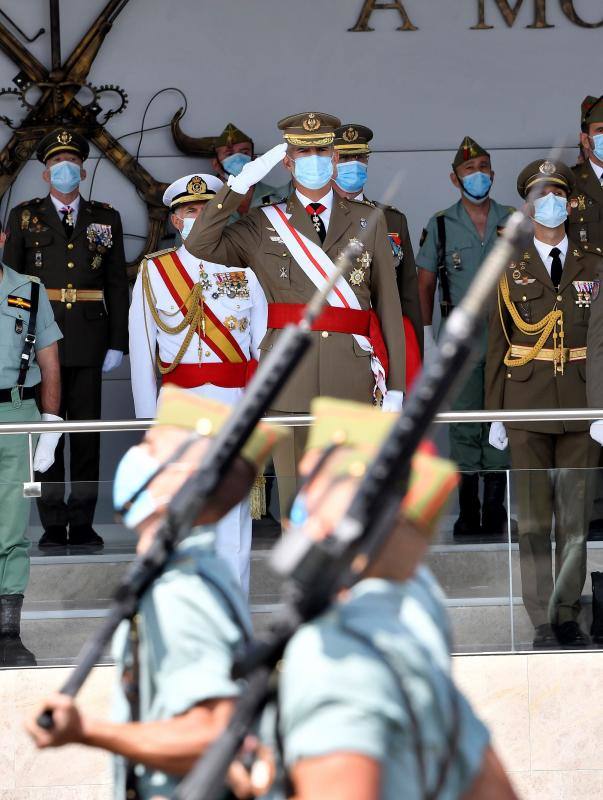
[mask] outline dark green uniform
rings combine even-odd
[[[579,164],[572,169],[576,182],[574,190],[570,199],[569,234],[572,240],[586,252],[603,253],[603,187],[596,175],[592,164],[588,161],[583,164]]]
[[[59,344],[62,390],[60,416],[72,420],[92,420],[101,418],[101,369],[107,349],[127,352],[128,339],[127,320],[129,299],[120,214],[106,204],[80,199],[74,232],[69,237],[51,200],[48,196],[29,201],[12,209],[8,221],[3,260],[17,272],[31,274],[40,279],[47,290],[64,290],[63,301],[52,300],[52,308],[63,337]],[[38,504],[43,527],[91,524],[96,503],[99,472],[100,439],[98,434],[86,433],[70,437],[72,491],[67,505],[64,501],[64,436],[57,447],[55,464],[44,474],[43,495]],[[77,301],[77,290],[95,290],[103,293],[103,298],[95,301]]]

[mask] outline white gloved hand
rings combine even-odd
[[[241,171],[237,176],[230,175],[227,182],[230,188],[238,194],[245,195],[249,190],[253,186],[263,179],[274,167],[282,161],[286,153],[287,147],[286,142],[282,142],[263,155],[245,165]]]
[[[45,473],[55,461],[55,450],[62,433],[49,432],[47,433],[42,433],[39,437],[34,456],[33,465],[35,471]],[[41,417],[41,421],[46,422],[59,422],[63,421],[61,417],[48,413],[44,413]]]
[[[499,450],[505,450],[508,445],[508,439],[504,423],[497,421],[491,423],[489,435],[489,444]]]
[[[590,427],[590,435],[593,440],[603,446],[603,420],[597,420],[592,423]]]
[[[106,353],[103,365],[102,366],[102,372],[105,373],[109,372],[115,369],[121,365],[123,358],[123,352],[118,350],[109,349]]]
[[[432,361],[437,347],[433,333],[433,325],[424,325],[424,364],[426,365]]]
[[[382,411],[398,413],[402,410],[404,395],[403,391],[392,390],[388,390],[383,398]]]

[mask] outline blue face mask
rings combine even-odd
[[[307,520],[309,515],[305,497],[302,492],[296,496],[289,513],[289,520],[292,526],[297,527],[302,527]]]
[[[235,153],[223,159],[221,163],[224,170],[233,176],[238,176],[241,172],[244,166],[251,161],[251,156],[243,153]]]
[[[544,196],[535,200],[534,205],[535,210],[533,219],[540,224],[548,228],[555,228],[564,223],[568,216],[566,198],[556,195],[551,192]]]
[[[193,226],[196,220],[195,218],[186,217],[182,220],[183,222],[183,227],[180,233],[183,240],[187,238],[190,233]]]
[[[123,523],[131,530],[157,510],[157,502],[148,488],[143,490],[125,512],[121,510],[156,471],[160,465],[158,461],[147,454],[138,445],[129,449],[120,461],[115,475],[113,489],[113,501],[115,510],[122,513]]]
[[[592,137],[593,149],[593,153],[597,159],[603,161],[603,134],[598,134]]]
[[[480,204],[486,201],[492,185],[492,179],[489,174],[481,172],[475,172],[462,178],[463,194],[472,202],[476,204]]]
[[[346,192],[358,194],[362,190],[367,179],[368,170],[367,165],[359,161],[351,161],[338,164],[336,182],[338,186]]]
[[[299,157],[294,161],[294,176],[301,186],[313,190],[319,189],[327,185],[333,176],[333,165],[331,156],[327,156],[309,155],[311,156]]]
[[[67,161],[63,161],[53,165],[50,168],[50,177],[51,185],[59,192],[63,194],[68,194],[74,190],[80,184],[81,178],[81,168],[76,164]]]

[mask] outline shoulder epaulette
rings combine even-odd
[[[516,208],[512,206],[509,206],[507,207],[510,214],[511,214],[515,213],[517,209]]]
[[[162,250],[147,254],[143,257],[143,262],[154,258],[162,256],[171,252],[175,252],[179,247],[171,247]]]
[[[351,203],[356,204],[361,206],[368,205],[372,207],[375,207],[374,203],[364,198],[362,200],[358,200],[354,198],[344,198],[346,199]]]
[[[438,217],[442,216],[446,214],[447,209],[446,209],[439,211],[434,214],[434,217]]]
[[[88,202],[91,204],[89,205],[91,205],[98,208],[113,209],[112,205],[109,203],[98,201],[92,200]]]
[[[31,282],[41,284],[41,281],[39,277],[27,274],[25,274],[22,276]]]
[[[15,207],[19,208],[34,205],[38,205],[43,202],[44,198],[38,198],[35,198],[21,202]]]

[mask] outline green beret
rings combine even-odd
[[[334,144],[335,130],[341,126],[340,119],[332,115],[319,112],[304,112],[289,116],[280,120],[277,124],[279,129],[283,132],[283,138],[288,144],[298,147],[322,147]]]
[[[213,140],[214,149],[223,146],[231,146],[235,144],[250,143],[253,145],[253,141],[251,137],[246,134],[232,123],[228,123],[221,134]]]
[[[522,198],[526,199],[531,189],[538,184],[551,185],[559,185],[568,195],[572,193],[575,185],[575,178],[573,173],[567,165],[559,161],[554,162],[548,159],[539,159],[527,165],[520,173],[517,182],[517,188],[518,192]]]
[[[157,410],[157,425],[168,425],[197,431],[202,436],[211,437],[216,435],[232,412],[232,407],[207,398],[200,397],[182,389],[167,385],[160,392]],[[286,436],[286,428],[261,422],[255,429],[241,451],[243,458],[260,471],[277,443]]]
[[[379,409],[370,405],[323,397],[314,400],[311,405],[311,412],[315,420],[309,435],[306,451],[321,450],[333,445],[341,446],[343,456],[326,463],[323,469],[332,472],[334,476],[345,475],[361,478],[367,466],[374,458],[397,418],[396,414],[383,412]],[[420,450],[413,456],[408,491],[402,505],[403,515],[420,529],[431,534],[446,505],[449,496],[458,482],[456,466],[450,461]]]
[[[474,140],[467,135],[463,140],[458,150],[452,165],[455,170],[464,163],[475,158],[482,156],[486,156],[490,159],[490,154]]]
[[[581,107],[581,125],[584,128],[590,124],[603,122],[603,97],[587,96],[583,101]]]
[[[373,131],[369,128],[365,126],[353,123],[349,123],[336,128],[334,143],[335,149],[345,155],[367,155],[371,153],[369,143],[373,138]]]
[[[44,137],[40,142],[36,151],[36,156],[40,162],[45,163],[51,157],[63,152],[69,152],[74,153],[84,162],[89,155],[89,145],[86,139],[77,132],[64,128],[59,128]]]

